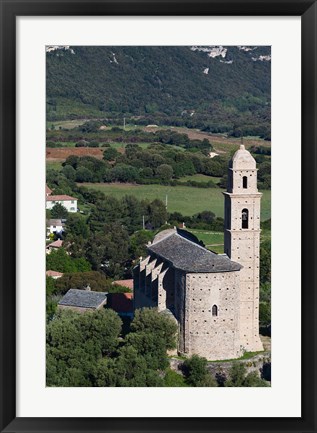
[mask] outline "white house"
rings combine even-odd
[[[48,220],[47,221],[47,237],[48,239],[50,234],[62,235],[63,231],[64,233],[65,222],[60,219],[50,219]]]
[[[67,195],[47,195],[46,198],[46,209],[51,209],[55,206],[54,205],[58,203],[62,205],[66,208],[68,212],[73,212],[71,213],[77,212],[77,198],[72,197]]]

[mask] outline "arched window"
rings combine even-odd
[[[248,180],[247,176],[243,176],[242,181],[243,179],[243,189],[247,189],[247,186]]]
[[[218,316],[218,309],[217,305],[213,305],[212,308],[212,316]]]
[[[248,229],[248,224],[249,214],[248,209],[243,209],[242,212],[242,229]]]

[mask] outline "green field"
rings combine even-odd
[[[198,239],[202,241],[207,248],[219,254],[224,253],[224,233],[220,232],[213,232],[209,230],[202,230],[186,228],[186,230],[190,232],[195,235]],[[271,240],[271,230],[262,230],[261,235],[261,242],[267,240]]]
[[[147,199],[152,200],[157,198],[165,202],[166,194],[168,198],[168,206],[167,208],[169,212],[178,212],[190,216],[205,210],[213,211],[217,216],[224,217],[224,198],[222,192],[225,190],[218,188],[198,188],[183,186],[146,185],[119,184],[97,184],[89,183],[80,185],[101,191],[108,195],[112,195],[115,197],[120,198],[126,195],[133,195],[140,199]],[[270,218],[271,204],[271,191],[263,191],[261,207],[261,220],[265,220]]]
[[[46,124],[47,129],[51,129],[53,127],[56,129],[61,129],[59,128],[68,129],[72,129],[81,125],[85,123],[87,121],[84,119],[76,119],[75,120],[71,120],[51,121],[47,121]]]
[[[125,148],[129,143],[125,143],[119,142],[121,143],[114,142],[112,142],[111,141],[110,146],[117,149],[121,148]],[[151,143],[139,142],[135,142],[137,143],[132,143],[144,149],[148,148],[151,144],[160,144],[158,143]],[[174,145],[168,145],[169,148],[172,148],[180,151],[184,151],[186,150],[182,147]]]
[[[110,146],[117,149],[121,148],[125,148],[126,147],[128,143],[118,142],[109,142]],[[138,142],[136,143],[132,143],[139,146],[144,149],[148,147],[151,143]]]
[[[46,169],[51,169],[59,171],[62,169],[62,162],[56,161],[46,161]]]
[[[190,181],[194,181],[204,183],[206,183],[210,181],[214,182],[216,185],[220,180],[222,178],[218,177],[213,177],[202,174],[193,174],[195,175],[186,176],[179,178],[179,181],[183,182]]]
[[[202,241],[206,247],[207,248],[217,253],[223,253],[224,251],[224,234],[220,232],[213,232],[206,230],[190,229],[189,227],[188,231],[195,235],[198,239]]]

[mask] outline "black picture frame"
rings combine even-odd
[[[255,0],[251,1],[229,0],[207,0],[135,1],[124,0],[76,1],[28,0],[24,1],[0,0],[0,18],[1,40],[0,63],[1,67],[0,182],[1,211],[0,216],[0,325],[1,352],[0,367],[0,432],[169,432],[184,431],[197,432],[316,432],[316,348],[316,251],[316,181],[317,177],[316,150],[317,90],[316,83],[317,45],[316,41],[317,6],[315,1],[297,0]],[[16,16],[92,16],[96,15],[119,15],[142,16],[152,15],[171,16],[197,16],[201,15],[230,16],[300,16],[302,25],[302,140],[301,147],[302,169],[302,226],[301,230],[302,240],[302,392],[302,417],[296,418],[107,418],[16,418],[16,310],[16,182],[16,123],[15,119],[16,103]]]

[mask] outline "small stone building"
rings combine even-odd
[[[69,309],[80,312],[91,311],[98,310],[105,306],[107,302],[107,292],[97,292],[89,290],[70,289],[58,303],[58,309]]]
[[[148,256],[134,268],[134,308],[155,307],[162,312],[168,312],[178,323],[178,353],[190,356],[196,354],[211,360],[230,359],[240,357],[244,351],[254,351],[263,350],[259,335],[259,252],[260,230],[260,202],[261,194],[257,190],[257,172],[255,160],[242,144],[229,165],[229,181],[228,190],[225,194],[225,254],[217,254],[206,249],[186,231],[174,229],[163,231],[156,236],[152,244],[148,244]]]

